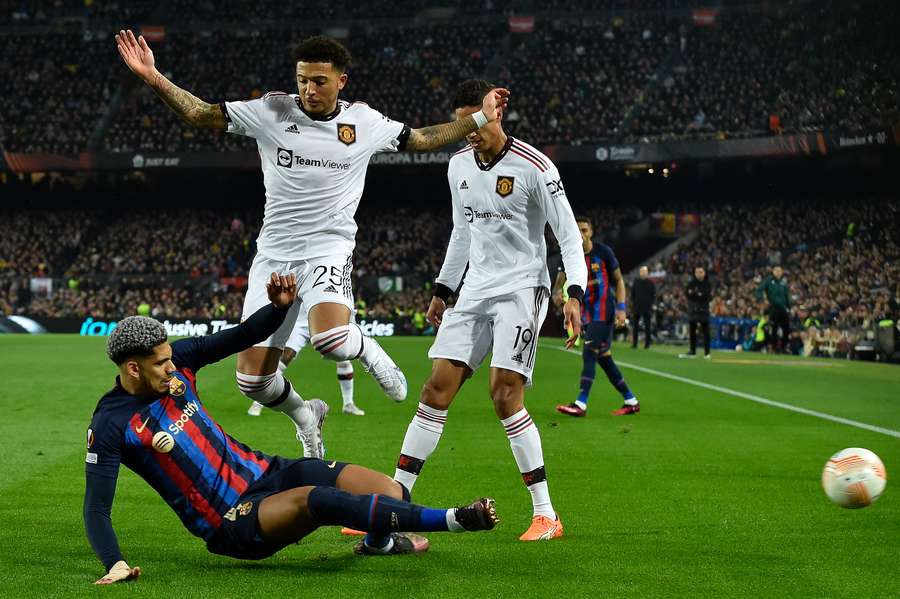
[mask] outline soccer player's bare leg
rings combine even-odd
[[[314,347],[324,358],[339,362],[359,359],[366,371],[371,373],[386,394],[395,401],[403,401],[407,394],[407,384],[405,376],[374,338],[364,336],[359,326],[350,322],[351,313],[349,308],[343,304],[332,302],[324,302],[313,305],[309,310],[310,339]]]
[[[446,420],[448,408],[466,379],[472,376],[472,371],[464,362],[439,358],[433,361],[432,373],[423,386],[418,407],[405,435],[395,472],[394,479],[411,491],[427,458],[433,453],[441,437]]]
[[[524,483],[532,496],[533,510],[533,519],[530,527],[519,539],[525,541],[547,540],[563,536],[563,527],[551,503],[546,477],[540,436],[537,428],[524,405],[525,377],[521,374],[507,369],[492,367],[490,371],[490,394],[494,403],[495,411],[504,428]]]
[[[297,542],[321,525],[342,525],[369,531],[367,537],[357,545],[356,552],[366,554],[419,553],[428,549],[428,542],[426,538],[408,532],[400,533],[394,531],[451,531],[455,532],[492,529],[497,521],[492,499],[482,499],[464,508],[442,509],[431,509],[409,503],[401,485],[382,474],[357,465],[347,465],[337,478],[336,487],[310,486],[300,487],[269,496],[262,501],[257,516],[262,537],[269,542],[284,544]]]
[[[304,457],[322,457],[324,452],[321,436],[321,428],[328,410],[327,404],[319,400],[305,402],[277,367],[282,354],[282,348],[256,346],[238,353],[236,377],[239,389],[244,395],[268,408],[285,414],[294,422],[298,441],[301,445]]]

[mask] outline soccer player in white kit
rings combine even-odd
[[[116,34],[118,52],[129,68],[154,90],[177,115],[193,126],[221,130],[256,138],[261,160],[266,196],[263,226],[257,241],[258,251],[251,268],[242,315],[250,315],[266,302],[265,281],[270,272],[297,275],[299,298],[308,307],[311,343],[322,356],[336,362],[359,359],[391,399],[405,400],[408,385],[402,372],[374,339],[364,336],[358,326],[350,321],[353,305],[350,277],[357,225],[353,217],[361,197],[369,159],[374,153],[404,150],[433,150],[459,140],[495,119],[506,102],[507,90],[489,90],[479,111],[453,122],[414,130],[390,119],[363,103],[338,101],[338,93],[346,85],[351,57],[345,46],[323,35],[304,40],[295,51],[298,95],[272,91],[257,99],[211,105],[176,86],[156,69],[154,56],[143,37],[136,38],[130,30]],[[320,401],[305,402],[278,369],[280,355],[295,322],[300,302],[295,302],[281,328],[267,340],[238,354],[236,377],[242,394],[290,417],[297,427],[297,436],[306,457],[321,457],[321,427],[328,405]]]
[[[280,372],[284,373],[288,366],[296,357],[310,342],[310,338],[308,318],[308,312],[304,304],[302,304],[295,324],[286,342],[278,367]],[[351,360],[336,362],[336,372],[342,396],[342,413],[349,415],[364,416],[365,412],[354,403],[354,385],[353,378],[354,370]],[[254,400],[248,410],[248,415],[253,416],[261,415],[264,405]]]
[[[422,390],[419,405],[404,439],[394,478],[411,490],[426,459],[433,453],[442,434],[449,406],[460,388],[490,353],[490,394],[524,482],[533,497],[533,523],[520,538],[524,541],[545,540],[562,536],[563,526],[550,501],[539,432],[524,406],[524,390],[531,382],[539,330],[547,312],[550,283],[546,260],[545,225],[549,223],[560,244],[570,294],[564,309],[566,325],[574,330],[566,345],[571,347],[579,335],[581,304],[587,280],[581,236],[556,168],[548,158],[533,147],[505,134],[499,119],[466,137],[470,144],[451,157],[447,176],[452,196],[453,231],[427,316],[440,329],[428,356],[433,359],[433,370]],[[493,87],[483,80],[470,80],[461,85],[454,102],[457,119],[464,119],[479,109],[479,98]],[[461,282],[468,263],[468,271],[455,306],[448,310],[445,303]]]

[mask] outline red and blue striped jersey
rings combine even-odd
[[[155,489],[194,535],[208,540],[219,527],[225,514],[238,503],[238,499],[251,484],[263,476],[273,457],[251,449],[228,435],[209,414],[199,399],[193,370],[185,365],[193,362],[184,352],[190,352],[192,339],[172,343],[175,372],[166,395],[154,398],[141,398],[130,395],[118,384],[101,399],[93,416],[88,435],[88,473],[116,478],[121,463],[136,473]]]
[[[615,296],[615,287],[612,283],[612,273],[620,267],[615,255],[610,247],[602,244],[594,244],[592,251],[584,256],[588,274],[588,279],[582,311],[582,322],[586,324],[592,322],[611,323],[614,319],[616,301]]]

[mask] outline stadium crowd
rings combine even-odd
[[[774,348],[772,331],[752,331],[752,342],[745,349],[765,347],[804,354],[847,354],[856,342],[865,338],[881,320],[900,320],[900,210],[895,201],[880,200],[840,203],[833,201],[768,202],[756,205],[726,206],[703,213],[700,231],[693,243],[672,254],[665,262],[650,266],[660,285],[657,309],[657,330],[671,337],[688,307],[683,288],[696,266],[705,267],[712,283],[711,316],[760,320],[765,328],[767,307],[759,286],[775,265],[783,266],[790,292],[791,342],[788,348]]]
[[[152,209],[0,210],[0,313],[18,313],[46,317],[121,317],[136,313],[143,303],[153,315],[169,318],[239,318],[245,280],[251,263],[262,218],[260,211],[218,211],[204,208]],[[378,318],[412,319],[429,306],[430,286],[441,266],[452,226],[449,206],[389,207],[363,204],[357,214],[359,226],[353,272],[361,313]],[[639,209],[600,207],[586,211],[597,224],[597,229],[611,234],[641,218]],[[52,279],[52,293],[31,290],[31,278]],[[379,288],[379,277],[392,281],[398,276],[402,281],[402,292]],[[554,249],[553,235],[548,235],[548,247]]]
[[[850,133],[882,129],[897,121],[900,66],[893,58],[893,27],[900,9],[893,3],[802,3],[761,11],[720,11],[714,27],[699,27],[687,13],[647,9],[692,6],[690,1],[639,3],[624,0],[582,4],[587,16],[576,21],[562,13],[536,20],[532,34],[511,34],[505,14],[522,3],[467,0],[451,3],[472,20],[403,20],[416,12],[417,2],[334,3],[324,2],[278,4],[276,21],[269,3],[193,3],[171,0],[167,14],[182,14],[180,26],[153,43],[161,70],[179,84],[209,101],[253,98],[273,89],[295,92],[290,46],[319,29],[307,19],[289,19],[290,11],[345,18],[346,43],[356,57],[343,98],[362,101],[414,127],[449,119],[451,91],[461,79],[482,75],[510,87],[514,94],[506,119],[510,131],[537,145],[578,144],[601,138],[629,142],[700,136],[721,138],[755,136],[827,129]],[[88,149],[118,152],[151,151],[253,151],[252,141],[214,132],[193,130],[179,122],[147,87],[138,84],[121,66],[109,32],[137,22],[152,9],[143,1],[108,24],[118,3],[97,3],[86,9],[83,31],[59,28],[52,34],[24,27],[0,38],[0,48],[20,72],[0,102],[0,147],[8,151],[74,154]],[[19,23],[46,22],[72,11],[65,3],[54,4],[55,10],[27,9],[43,3],[25,3]],[[540,12],[553,7],[541,3],[530,8]]]

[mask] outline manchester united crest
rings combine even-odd
[[[344,124],[338,123],[337,130],[338,139],[343,143],[348,146],[356,142],[356,132],[354,124]]]
[[[176,377],[174,377],[170,380],[169,387],[169,392],[171,396],[180,396],[185,394],[186,386],[184,382]]]
[[[514,186],[514,177],[506,176],[498,176],[496,184],[496,193],[504,198],[508,196],[513,192]]]

